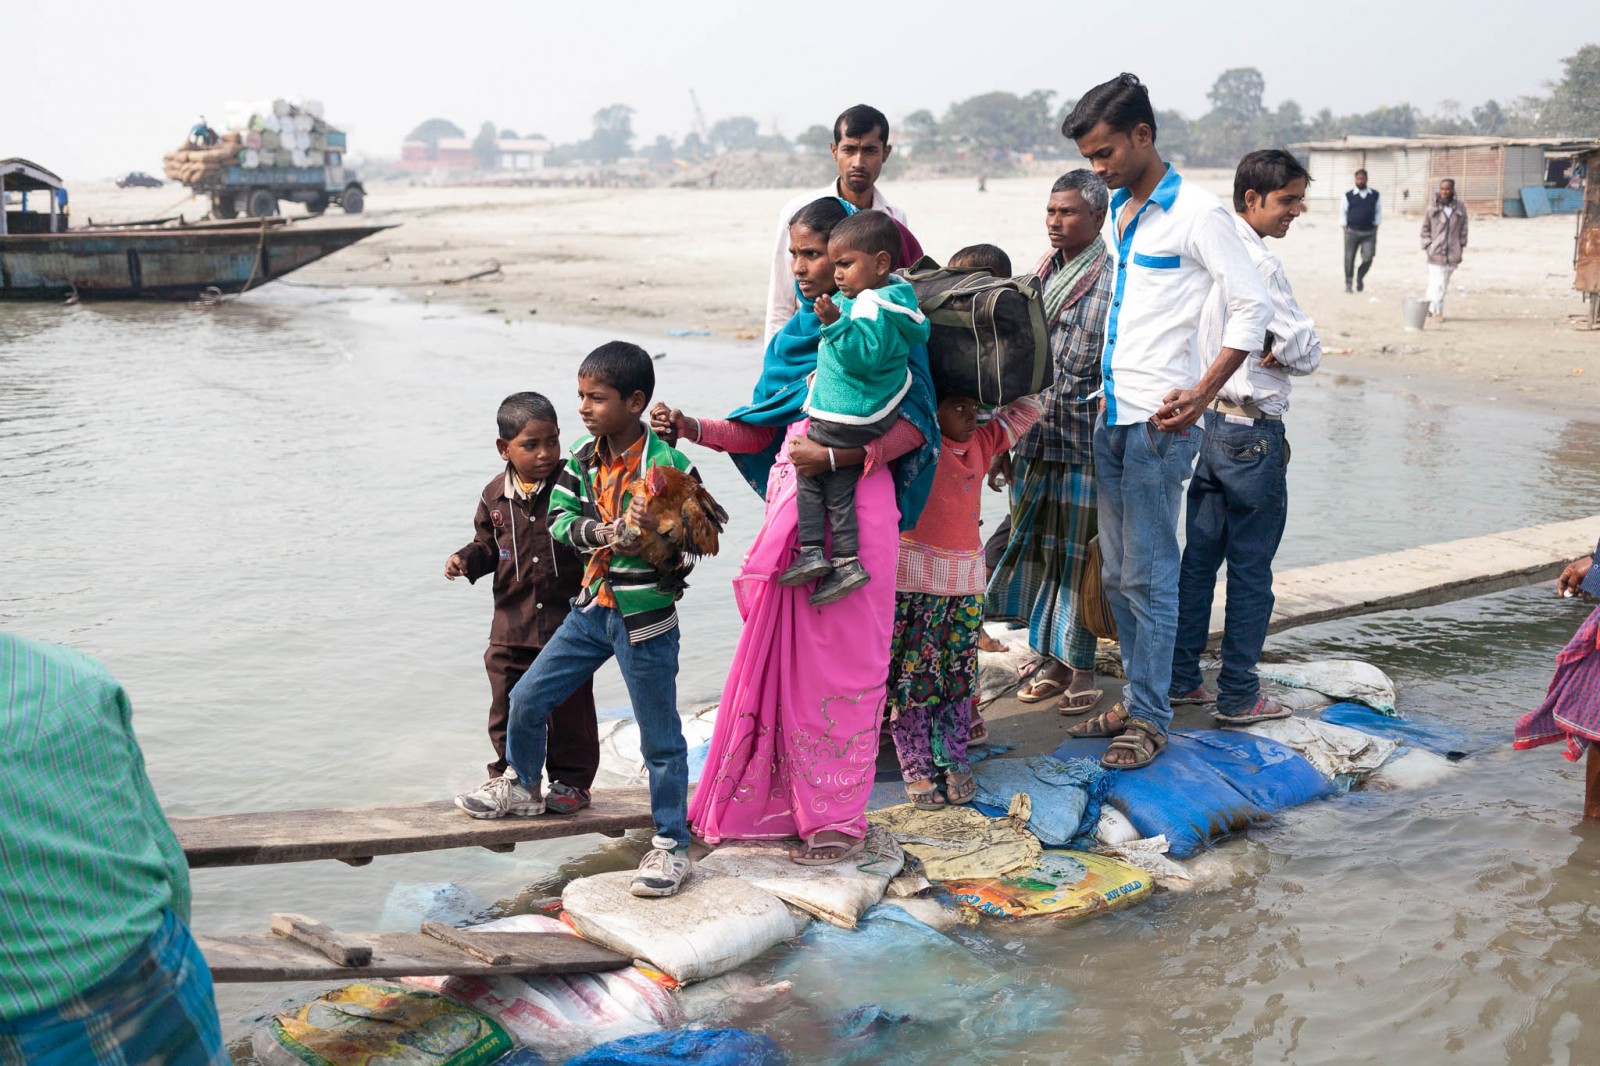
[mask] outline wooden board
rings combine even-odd
[[[599,833],[616,835],[626,830],[653,827],[647,788],[595,791],[592,806],[569,816],[549,815],[482,820],[471,818],[447,800],[404,806],[278,811],[170,819],[192,868],[290,862],[326,859],[357,861],[373,856],[477,846],[500,850],[517,843]]]
[[[1568,563],[1593,551],[1600,531],[1600,515],[1566,522],[1554,523],[1279,572],[1274,578],[1275,605],[1268,631],[1276,632],[1296,626],[1380,611],[1427,607],[1554,579]],[[1211,619],[1213,639],[1221,634],[1225,608],[1225,581],[1219,581]]]
[[[579,938],[559,933],[497,933],[494,946],[505,961],[491,965],[422,933],[368,933],[346,934],[372,946],[371,963],[359,967],[342,965],[305,946],[270,933],[226,935],[194,935],[216,982],[298,981],[463,974],[543,974],[604,972],[632,964],[629,958]]]

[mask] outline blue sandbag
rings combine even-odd
[[[1320,717],[1328,723],[1353,728],[1368,734],[1395,740],[1453,758],[1461,758],[1472,741],[1471,736],[1463,730],[1383,715],[1361,704],[1353,702],[1341,702],[1325,708]]]
[[[569,1066],[671,1066],[688,1061],[710,1066],[781,1066],[788,1061],[778,1045],[769,1037],[736,1029],[694,1029],[640,1034],[622,1038],[599,1045],[567,1061]]]
[[[1277,741],[1238,730],[1185,730],[1178,734],[1184,741],[1200,745],[1205,759],[1225,780],[1247,798],[1270,813],[1333,795],[1336,791],[1331,781],[1295,750]]]
[[[1044,845],[1063,846],[1077,838],[1086,819],[1091,832],[1098,818],[1101,801],[1110,789],[1110,772],[1101,768],[1097,761],[1082,759],[1069,763],[1049,755],[1030,758],[998,758],[976,764],[973,769],[978,788],[975,804],[981,812],[994,816],[1004,815],[1014,794],[1027,792],[1033,802],[1028,828]]]
[[[1165,835],[1175,858],[1192,857],[1212,842],[1269,819],[1274,811],[1333,794],[1332,785],[1311,764],[1285,745],[1249,734],[1212,730],[1171,732],[1166,750],[1148,768],[1117,772],[1107,802],[1125,814],[1143,836]],[[1060,759],[1099,757],[1109,745],[1109,738],[1072,739],[1059,746],[1053,754]]]

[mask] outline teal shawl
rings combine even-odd
[[[799,309],[768,344],[760,377],[750,403],[730,413],[727,418],[750,425],[771,427],[779,431],[771,444],[760,452],[730,456],[741,473],[758,494],[765,496],[768,476],[784,440],[782,431],[805,416],[802,409],[807,391],[807,377],[815,370],[822,325],[808,299],[799,295]],[[915,526],[931,491],[941,438],[937,422],[935,396],[925,344],[912,345],[909,362],[914,382],[901,403],[900,413],[923,433],[925,445],[894,461],[892,466],[901,518],[900,529],[906,532]]]

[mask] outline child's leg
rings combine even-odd
[[[813,547],[820,548],[825,544],[826,524],[826,508],[824,496],[823,478],[805,476],[796,471],[796,498],[798,537],[801,548]]]
[[[903,780],[908,783],[934,779],[937,772],[932,742],[932,717],[927,707],[900,707],[890,727]]]
[[[488,733],[496,758],[487,766],[488,778],[492,779],[502,775],[507,765],[505,754],[506,737],[511,691],[533,662],[536,653],[534,649],[496,645],[489,645],[484,658],[491,689],[491,704],[488,723]]]
[[[615,654],[629,692],[640,735],[641,754],[648,770],[652,812],[657,839],[670,839],[675,847],[685,847],[691,842],[687,822],[688,782],[687,749],[676,701],[676,682],[680,634],[677,628],[632,645],[619,612],[608,611],[607,625]]]
[[[591,788],[599,766],[600,757],[597,722],[591,677],[583,681],[569,698],[555,707],[548,721],[546,771],[551,781],[577,789]]]
[[[556,706],[571,697],[614,654],[604,619],[607,609],[592,606],[586,610],[572,610],[511,692],[507,738],[507,761],[528,790],[537,792],[546,757],[547,721]]]
[[[936,772],[931,743],[931,724],[925,700],[928,682],[923,651],[927,635],[926,605],[933,597],[917,593],[897,592],[895,598],[895,620],[891,644],[889,674],[886,696],[895,712],[888,725],[904,780],[909,784],[932,780]]]
[[[965,775],[970,773],[968,745],[973,709],[973,700],[968,699],[938,704],[930,713],[933,741],[933,761],[950,775]]]
[[[861,467],[849,467],[830,472],[824,476],[822,487],[823,500],[832,534],[831,557],[836,560],[858,557],[859,551],[859,532],[855,504],[856,489],[860,478]]]

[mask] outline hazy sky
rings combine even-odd
[[[1535,0],[1511,16],[1504,4],[1476,0],[1423,4],[1353,0],[1323,4],[1074,3],[1069,0],[997,0],[979,5],[931,0],[870,5],[859,29],[848,28],[846,5],[709,2],[434,2],[349,0],[312,6],[215,3],[185,8],[110,0],[7,3],[3,24],[7,95],[0,102],[0,157],[20,154],[72,178],[104,177],[129,168],[159,172],[161,153],[177,145],[201,112],[220,125],[225,100],[297,96],[323,100],[328,120],[350,132],[352,155],[396,156],[403,136],[425,117],[445,116],[472,135],[482,121],[567,141],[587,136],[593,111],[616,101],[632,105],[641,143],[665,132],[676,139],[693,127],[689,90],[696,90],[708,121],[744,113],[791,136],[861,100],[882,108],[893,122],[923,106],[939,114],[953,101],[984,91],[1050,88],[1068,97],[1127,68],[1149,83],[1156,105],[1196,116],[1207,110],[1206,91],[1224,68],[1255,65],[1265,74],[1267,105],[1294,97],[1309,114],[1325,105],[1342,114],[1405,100],[1432,112],[1446,98],[1466,105],[1538,92],[1582,43],[1594,0]]]

